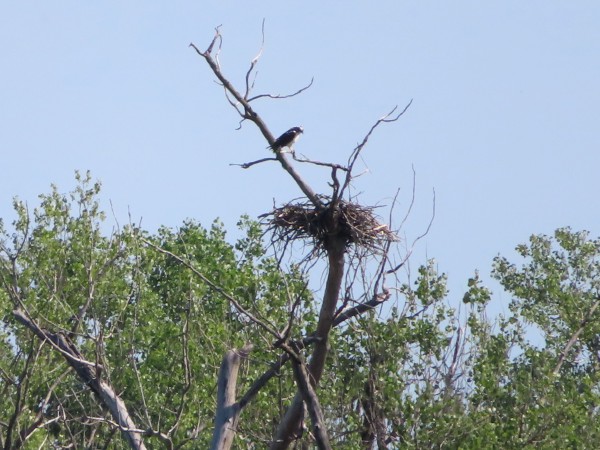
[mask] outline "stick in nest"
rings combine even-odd
[[[387,225],[380,223],[373,213],[374,208],[362,206],[354,203],[339,201],[335,211],[331,203],[324,208],[317,210],[311,203],[289,203],[279,208],[274,209],[270,214],[271,218],[268,222],[269,230],[274,233],[276,241],[287,242],[302,239],[311,239],[317,249],[323,249],[328,239],[334,235],[341,235],[345,240],[347,246],[353,244],[371,251],[376,252],[382,249],[385,243],[398,240],[397,236],[391,231]]]

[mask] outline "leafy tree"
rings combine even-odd
[[[134,226],[104,234],[106,227],[97,199],[100,186],[85,175],[72,193],[63,196],[54,186],[31,215],[23,202],[14,202],[17,214],[12,233],[3,230],[0,298],[4,320],[0,350],[2,385],[0,428],[3,448],[56,448],[72,446],[123,448],[131,444],[117,436],[134,431],[150,447],[207,447],[211,440],[217,380],[223,354],[251,342],[255,345],[240,374],[238,391],[247,402],[237,430],[238,448],[267,446],[295,391],[292,370],[283,361],[269,333],[234,306],[228,297],[234,295],[240,306],[258,320],[281,328],[289,322],[292,299],[299,298],[292,337],[300,343],[314,327],[317,303],[301,270],[282,272],[276,260],[265,256],[259,225],[245,218],[239,223],[246,235],[234,244],[228,244],[222,225],[216,222],[208,230],[189,220],[177,230],[162,228],[154,236]],[[525,262],[521,267],[500,256],[495,260],[493,273],[512,296],[510,315],[493,322],[485,314],[492,295],[475,275],[463,299],[470,309],[464,323],[447,304],[446,276],[437,274],[433,260],[419,269],[416,280],[398,286],[393,308],[383,316],[373,308],[359,316],[338,322],[330,336],[327,366],[318,393],[331,444],[338,448],[592,448],[598,439],[598,393],[595,306],[598,300],[599,240],[589,240],[587,233],[558,229],[554,237],[532,236],[529,244],[516,247]],[[87,383],[59,343],[61,337],[90,367],[94,375],[117,393],[135,428],[121,428],[91,383]],[[309,444],[313,438],[306,432],[296,440]]]
[[[190,219],[176,229],[162,228],[153,234],[133,224],[109,230],[99,204],[100,184],[78,172],[74,191],[63,195],[54,185],[32,212],[24,202],[14,200],[16,218],[9,230],[0,222],[0,304],[3,320],[0,335],[0,446],[5,449],[32,448],[266,448],[381,449],[398,448],[593,448],[598,439],[598,394],[600,275],[600,241],[564,227],[552,237],[532,235],[529,244],[516,247],[525,262],[521,267],[500,256],[494,260],[493,274],[512,297],[509,315],[492,320],[486,314],[493,295],[475,273],[462,299],[467,311],[463,315],[450,306],[445,275],[438,273],[433,259],[418,268],[416,277],[400,277],[409,255],[397,251],[398,233],[349,193],[355,163],[376,127],[402,117],[394,110],[372,126],[344,164],[291,158],[274,144],[276,140],[254,107],[256,100],[277,97],[269,94],[250,95],[254,85],[249,82],[259,58],[252,60],[243,93],[225,78],[217,57],[222,45],[219,30],[205,52],[193,46],[225,89],[227,97],[243,121],[255,124],[273,149],[273,157],[242,164],[243,168],[275,160],[291,177],[305,197],[274,208],[259,224],[244,216],[238,224],[244,236],[232,244],[219,221],[206,228]],[[296,161],[326,168],[331,175],[331,192],[317,194],[296,169]],[[326,276],[323,289],[311,289],[308,275],[324,263]],[[282,265],[290,249],[305,249],[304,257]]]
[[[216,223],[208,230],[193,222],[186,222],[177,232],[163,228],[154,236],[130,226],[104,237],[101,231],[104,218],[97,201],[100,185],[78,175],[79,186],[69,195],[61,195],[54,186],[50,195],[41,196],[41,204],[30,218],[25,204],[16,201],[17,219],[11,236],[3,230],[1,272],[4,325],[0,366],[5,384],[2,399],[5,413],[3,447],[20,449],[26,440],[31,444],[51,442],[56,446],[83,445],[100,448],[112,441],[115,448],[122,448],[114,434],[120,427],[128,435],[150,435],[170,448],[194,439],[196,445],[208,445],[210,425],[214,414],[214,385],[222,355],[229,349],[245,342],[256,342],[258,360],[268,361],[272,352],[257,326],[234,310],[223,293],[233,292],[244,306],[274,322],[286,320],[289,295],[298,296],[303,315],[312,312],[311,294],[299,272],[281,273],[275,261],[264,258],[258,226],[244,219],[240,224],[247,234],[235,245],[227,244],[222,226]],[[101,379],[115,392],[122,414],[127,414],[135,428],[120,426],[103,398],[103,391],[93,383]],[[217,290],[204,284],[197,275],[165,253],[174,251],[219,286]],[[84,361],[92,373],[81,375],[75,363]],[[265,367],[264,362],[246,377]],[[275,394],[265,389],[264,398]]]

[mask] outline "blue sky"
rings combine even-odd
[[[0,6],[0,145],[3,167],[0,183],[0,217],[9,217],[14,194],[31,203],[54,182],[64,191],[74,187],[73,170],[89,170],[104,183],[104,200],[110,200],[120,221],[125,221],[128,211],[149,230],[162,225],[177,226],[187,217],[207,224],[219,216],[231,231],[241,213],[256,216],[301,193],[275,164],[264,164],[245,171],[229,165],[268,156],[262,136],[248,123],[236,132],[238,120],[202,59],[187,46],[191,42],[206,49],[218,24],[224,36],[221,60],[224,72],[239,86],[261,43],[261,22],[265,18],[266,42],[258,68],[256,93],[290,93],[315,79],[313,87],[295,99],[259,102],[255,105],[276,135],[295,125],[304,125],[305,133],[296,150],[314,159],[342,162],[375,121],[394,106],[414,103],[399,122],[380,128],[363,154],[365,174],[353,184],[365,204],[387,204],[399,187],[398,221],[410,202],[413,166],[417,174],[416,203],[404,230],[409,241],[423,231],[428,223],[435,188],[437,212],[431,233],[417,246],[412,266],[432,256],[449,276],[456,299],[475,268],[487,276],[493,257],[499,253],[515,257],[512,249],[533,233],[549,233],[565,224],[600,236],[600,175],[600,4],[596,1],[442,1],[256,2],[197,1],[161,2],[3,2]],[[326,191],[329,173],[300,165],[299,169],[318,191]]]

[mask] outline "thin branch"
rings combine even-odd
[[[261,29],[262,39],[261,46],[257,55],[252,59],[251,64],[245,76],[246,90],[244,98],[247,99],[254,85],[256,77],[256,72],[255,77],[251,84],[249,80],[251,75],[263,52],[265,40],[265,19],[263,18]]]
[[[174,422],[172,426],[166,434],[169,436],[173,435],[179,427],[181,422],[186,404],[186,397],[192,386],[190,361],[189,356],[189,325],[191,310],[191,300],[189,300],[182,332],[182,364],[184,371],[184,383],[180,395],[180,401]]]
[[[436,210],[436,199],[435,188],[433,191],[433,195],[432,214],[430,220],[426,229],[422,234],[418,236],[413,240],[412,244],[405,257],[399,264],[385,272],[386,274],[390,274],[395,272],[401,268],[404,265],[411,255],[417,242],[418,242],[426,236],[427,236],[433,224],[435,218]]]
[[[215,42],[221,39],[219,30],[217,28],[215,36],[206,52],[201,51],[192,43],[189,44],[198,54],[203,57],[221,84],[244,108],[243,114],[238,110],[243,119],[251,120],[259,129],[267,141],[269,145],[273,145],[276,140],[261,117],[252,108],[249,101],[244,98],[235,88],[232,84],[223,74],[218,63],[217,59],[212,57],[211,52]],[[276,152],[275,156],[282,166],[294,180],[298,186],[316,208],[320,209],[323,208],[323,204],[317,195],[313,190],[303,179],[289,162],[282,152]]]
[[[314,81],[314,77],[312,77],[310,82],[305,86],[301,88],[295,92],[291,94],[286,94],[282,95],[278,94],[277,95],[271,94],[261,94],[248,99],[248,103],[261,98],[280,99],[285,99],[293,97],[298,95],[305,91],[311,87]]]
[[[343,171],[348,172],[348,168],[340,164],[334,163],[324,162],[308,159],[302,159],[295,156],[295,153],[293,156],[294,160],[301,163],[305,163],[332,168],[338,169]]]
[[[377,121],[370,129],[363,139],[361,143],[356,146],[350,156],[348,162],[348,169],[345,181],[340,192],[340,197],[342,197],[345,190],[352,179],[352,171],[355,163],[362,150],[367,143],[371,135],[378,126],[383,123],[388,123],[397,121],[407,110],[413,102],[412,98],[410,101],[401,112],[392,117],[397,108],[397,105],[388,113]]]
[[[271,157],[269,158],[263,158],[258,160],[245,163],[237,164],[239,163],[234,163],[228,164],[231,166],[238,166],[244,169],[247,169],[257,164],[262,163],[268,161],[276,161],[279,159]]]
[[[292,304],[289,308],[288,321],[286,325],[281,333],[281,339],[277,341],[273,346],[278,347],[281,342],[285,342],[289,339],[289,335],[291,334],[294,322],[296,318],[296,310],[300,305],[302,301],[303,296],[308,288],[308,283],[304,282],[302,290],[295,295],[295,298],[292,302],[292,295],[290,291],[290,287],[287,279],[283,277],[283,282],[285,286],[288,300],[288,305]]]
[[[457,368],[458,367],[459,357],[461,356],[464,343],[462,339],[463,328],[459,326],[457,330],[454,349],[451,363],[449,367],[447,372],[444,377],[445,387],[445,392],[446,396],[450,396],[454,390],[454,385],[453,385]]]
[[[408,209],[407,209],[405,214],[399,226],[399,230],[403,227],[411,213],[413,207],[415,203],[416,195],[416,171],[413,164],[412,166],[411,164],[412,176],[412,185],[411,198]]]
[[[243,122],[247,119],[246,118],[245,114],[240,108],[239,103],[234,102],[230,97],[230,95],[227,89],[221,83],[220,85],[225,88],[224,89],[224,93],[226,98],[228,102],[237,112],[242,118],[239,123],[238,128],[237,126],[236,130],[240,130],[242,127]]]

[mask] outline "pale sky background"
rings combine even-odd
[[[202,58],[187,46],[192,41],[204,50],[212,39],[214,27],[221,24],[224,41],[220,59],[225,73],[239,86],[261,43],[261,22],[265,18],[266,41],[256,84],[256,93],[291,93],[315,78],[314,86],[296,99],[255,103],[275,136],[295,125],[304,125],[305,132],[295,149],[313,159],[342,162],[376,120],[396,105],[414,104],[399,121],[379,129],[362,155],[369,172],[354,183],[364,204],[388,204],[399,187],[398,221],[410,201],[413,165],[417,174],[416,203],[404,231],[410,240],[422,232],[429,221],[433,188],[437,196],[437,214],[431,232],[418,246],[412,261],[413,267],[433,256],[450,278],[451,296],[459,301],[468,277],[478,268],[487,281],[493,257],[500,253],[520,262],[512,250],[534,233],[550,233],[561,225],[590,230],[593,237],[600,235],[600,1],[353,1],[276,1],[205,1],[1,2],[0,7],[0,148],[2,159],[0,182],[0,217],[11,218],[11,198],[16,195],[32,204],[55,182],[63,192],[74,187],[74,169],[89,170],[104,184],[102,199],[111,201],[120,222],[126,221],[128,211],[148,229],[180,225],[185,218],[194,218],[207,225],[219,216],[234,237],[236,220],[245,212],[254,217],[301,194],[292,181],[273,162],[245,170],[228,165],[270,156],[257,129],[248,123],[236,132],[238,120]],[[299,169],[318,191],[325,191],[330,172],[300,165]],[[510,299],[497,291],[500,308]]]

